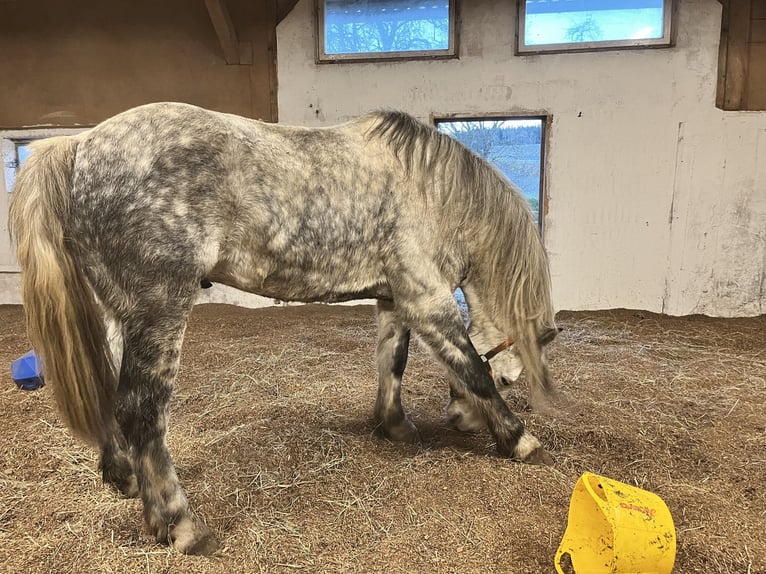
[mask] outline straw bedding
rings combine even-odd
[[[565,528],[570,492],[582,471],[592,471],[653,491],[663,498],[673,514],[678,536],[677,573],[766,573],[766,316],[746,319],[674,318],[627,310],[559,313],[558,322],[565,330],[551,348],[550,365],[562,398],[552,413],[536,414],[527,409],[523,378],[507,400],[556,458],[553,468],[526,466],[496,457],[489,434],[465,435],[448,429],[441,414],[449,392],[444,374],[425,349],[413,342],[402,397],[423,438],[421,447],[389,443],[375,435],[371,414],[376,390],[374,309],[370,307],[301,306],[255,310],[204,304],[195,309],[187,333],[168,439],[180,478],[194,507],[220,537],[223,548],[211,558],[184,557],[155,542],[144,532],[139,501],[122,499],[100,484],[96,454],[73,439],[59,421],[48,387],[34,393],[15,389],[6,365],[28,350],[20,306],[0,306],[0,362],[7,369],[0,392],[0,573],[70,573],[431,572],[534,573],[553,572],[552,559]]]

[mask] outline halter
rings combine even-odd
[[[493,372],[489,361],[502,351],[505,350],[514,344],[514,340],[510,337],[505,340],[485,353],[480,355],[481,360],[485,363],[490,374],[492,377]]]

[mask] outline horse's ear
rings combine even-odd
[[[545,332],[538,338],[538,342],[541,346],[545,346],[552,342],[558,334],[560,332],[564,329],[561,328],[553,328],[549,329]]]

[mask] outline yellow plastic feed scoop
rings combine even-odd
[[[559,574],[586,574],[670,574],[674,565],[676,549],[676,536],[672,517],[664,501],[653,493],[591,473],[584,473],[577,482],[571,498],[567,528],[555,558],[555,567]],[[568,553],[572,568],[562,570],[561,560]]]

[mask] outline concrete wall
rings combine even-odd
[[[673,314],[704,313],[723,317],[766,313],[764,278],[766,263],[766,112],[723,112],[714,107],[722,5],[716,0],[680,0],[676,48],[514,57],[515,3],[504,0],[463,1],[460,60],[383,63],[315,65],[311,0],[302,0],[277,29],[280,122],[310,125],[328,125],[376,108],[400,108],[427,120],[431,114],[527,113],[545,111],[553,116],[546,174],[548,199],[545,240],[551,257],[556,305],[561,309],[634,308]]]

